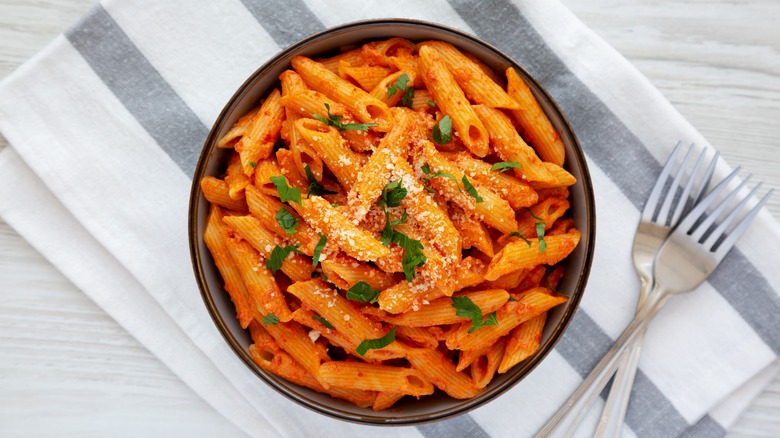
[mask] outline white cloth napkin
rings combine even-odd
[[[528,0],[398,2],[286,0],[255,1],[115,0],[98,4],[77,24],[0,84],[0,130],[13,146],[0,153],[0,216],[218,411],[252,436],[345,436],[362,433],[372,436],[525,436],[533,434],[560,407],[634,315],[639,283],[631,263],[631,247],[641,208],[667,155],[677,141],[707,143],[636,69],[556,1]],[[227,347],[205,310],[192,274],[186,228],[192,171],[210,125],[235,89],[266,59],[301,38],[334,25],[361,19],[403,17],[439,22],[479,36],[519,61],[549,90],[571,122],[587,156],[595,188],[598,221],[596,255],[586,293],[573,323],[552,354],[524,381],[493,402],[466,415],[435,424],[398,428],[368,427],[337,421],[301,408],[264,385]],[[650,327],[626,423],[627,436],[722,436],[753,395],[777,373],[780,348],[780,253],[780,225],[764,211],[707,283],[696,291],[673,299]],[[721,179],[730,168],[721,161],[714,178]]]

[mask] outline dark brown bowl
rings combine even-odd
[[[302,40],[279,53],[254,72],[230,99],[216,121],[204,145],[195,171],[190,199],[189,236],[193,267],[204,302],[218,329],[237,356],[263,381],[288,398],[319,413],[343,420],[365,424],[384,425],[409,425],[441,420],[461,414],[493,400],[522,380],[544,359],[564,333],[580,302],[590,270],[595,240],[595,208],[591,180],[582,150],[571,127],[560,109],[550,96],[526,70],[491,45],[461,31],[433,23],[401,19],[387,19],[356,22],[335,27]],[[247,351],[251,341],[248,331],[242,329],[236,319],[233,305],[221,284],[221,277],[202,238],[208,214],[208,204],[201,191],[199,182],[205,176],[219,176],[225,167],[228,150],[217,149],[216,143],[238,119],[252,108],[277,84],[279,74],[290,67],[290,60],[297,55],[314,57],[332,53],[342,47],[390,37],[402,37],[414,41],[433,39],[445,41],[476,56],[500,73],[510,66],[514,67],[526,81],[560,136],[566,148],[565,168],[579,181],[570,188],[571,211],[577,228],[582,232],[580,244],[565,261],[566,273],[559,286],[560,291],[570,296],[569,302],[550,310],[538,352],[506,373],[496,376],[483,393],[473,399],[457,400],[437,391],[434,395],[415,400],[407,397],[390,409],[376,413],[369,408],[361,408],[289,382],[265,371],[253,362]]]

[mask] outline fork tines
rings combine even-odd
[[[737,187],[729,192],[725,192],[730,182],[735,179],[741,168],[738,167],[722,181],[703,199],[699,202],[680,224],[679,228],[708,250],[722,256],[733,246],[736,241],[744,232],[775,190],[769,190],[750,210],[746,210],[750,201],[755,199],[755,195],[763,183],[759,182],[748,194],[744,196],[737,203],[736,198],[743,190],[752,176],[750,174],[739,183]]]
[[[689,168],[695,145],[691,143],[680,165],[675,166],[682,149],[682,143],[678,142],[672,153],[667,160],[643,210],[642,221],[653,222],[667,227],[677,223],[682,215],[690,206],[695,205],[704,192],[713,174],[720,152],[715,152],[701,178],[699,174],[702,170],[702,164],[709,148],[704,147],[689,172],[685,172]],[[669,179],[670,173],[675,175],[670,183]]]

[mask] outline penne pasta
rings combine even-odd
[[[391,128],[392,117],[386,104],[330,71],[321,64],[302,56],[295,56],[291,62],[294,70],[302,77],[309,87],[324,94],[348,108],[357,118],[361,123],[377,123],[376,130],[385,133]]]
[[[466,147],[475,155],[483,158],[488,152],[489,143],[487,130],[472,108],[470,103],[439,55],[433,48],[423,46],[419,50],[419,72],[424,82],[440,110],[452,118],[452,124],[457,134]]]
[[[511,67],[506,70],[507,82],[507,92],[517,101],[521,108],[510,112],[522,128],[526,136],[534,147],[541,158],[545,161],[553,163],[562,167],[565,159],[565,151],[564,146],[557,132],[533,95],[530,89],[515,70]]]

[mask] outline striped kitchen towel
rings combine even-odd
[[[637,70],[555,0],[428,1],[412,2],[281,0],[185,1],[115,0],[99,3],[79,22],[0,84],[0,130],[12,146],[0,153],[0,216],[217,410],[252,436],[365,436],[496,437],[532,435],[561,406],[633,316],[639,284],[630,257],[639,212],[665,159],[677,141],[707,143]],[[552,354],[526,379],[492,403],[451,420],[416,427],[380,428],[345,423],[305,410],[265,386],[227,347],[207,314],[192,274],[186,229],[189,192],[194,166],[210,126],[235,89],[264,61],[295,41],[334,25],[362,19],[389,17],[413,18],[441,23],[476,35],[513,57],[544,85],[568,117],[586,153],[596,195],[598,225],[596,254],[588,286],[576,317]],[[696,291],[671,301],[650,328],[626,421],[626,434],[645,437],[722,436],[753,393],[776,374],[780,340],[780,252],[780,225],[764,211],[710,279]],[[721,179],[730,169],[721,161],[715,176]]]

